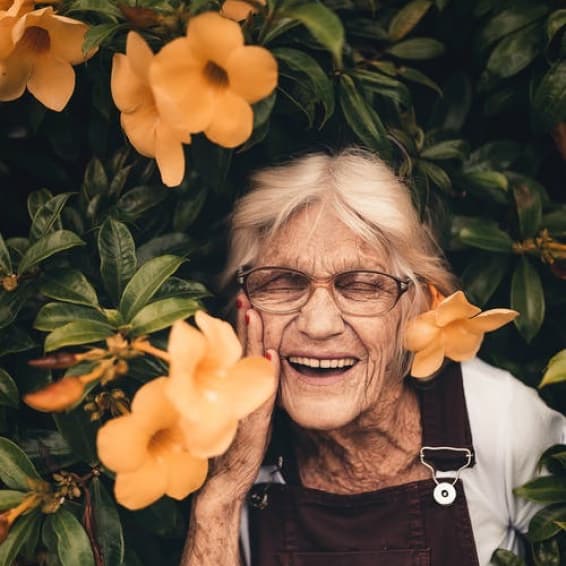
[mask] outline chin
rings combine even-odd
[[[357,418],[359,414],[359,410],[349,410],[341,403],[339,407],[332,403],[300,403],[287,402],[283,401],[281,404],[291,419],[299,426],[305,429],[319,431],[329,431],[339,429],[347,425]]]

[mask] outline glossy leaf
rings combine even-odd
[[[68,200],[72,195],[72,193],[62,193],[50,199],[38,208],[33,218],[30,233],[30,237],[34,242],[54,230],[61,230],[62,226],[60,220],[62,210]]]
[[[168,277],[174,273],[185,260],[183,258],[171,255],[164,255],[149,260],[141,266],[129,282],[124,290],[120,303],[119,309],[125,321],[129,322],[149,301],[156,291],[165,281]]]
[[[189,281],[176,277],[172,276],[164,283],[156,293],[154,297],[157,299],[161,299],[171,297],[177,297],[184,296],[197,299],[211,296],[211,293],[202,283],[194,281]]]
[[[95,196],[105,191],[108,187],[109,182],[104,167],[100,161],[95,156],[88,164],[86,169],[82,187],[82,192],[87,201],[89,201]]]
[[[19,406],[19,392],[16,384],[10,375],[4,369],[0,368],[0,406],[16,408]]]
[[[438,57],[444,53],[445,49],[444,45],[436,39],[424,37],[408,39],[398,43],[387,49],[387,53],[397,58],[405,60],[426,60]]]
[[[103,23],[96,25],[90,26],[85,35],[83,46],[83,52],[87,52],[100,46],[104,42],[109,40],[112,36],[125,27],[125,25],[120,23]]]
[[[62,348],[66,346],[88,344],[94,342],[101,341],[115,333],[115,329],[107,323],[90,320],[75,320],[55,329],[46,337],[44,347],[45,352],[50,352]]]
[[[0,233],[0,278],[4,275],[8,275],[13,273],[11,258],[8,249],[4,240]]]
[[[416,69],[404,66],[401,66],[398,71],[399,76],[406,80],[423,85],[433,90],[442,97],[443,93],[442,90],[438,84],[429,77],[420,71]]]
[[[443,191],[449,194],[452,192],[452,183],[447,173],[440,167],[434,163],[423,159],[420,159],[417,164],[417,168],[430,179],[431,182]]]
[[[384,150],[388,145],[386,130],[378,116],[369,105],[357,89],[352,78],[347,75],[340,75],[340,95],[339,99],[341,109],[348,124],[359,139],[368,148],[373,149],[379,152]]]
[[[487,303],[499,286],[509,267],[509,256],[491,253],[478,252],[467,264],[461,276],[466,295],[472,304],[482,307]]]
[[[421,157],[434,160],[457,159],[464,160],[469,152],[469,145],[465,140],[457,139],[453,140],[446,140],[427,147],[421,152]]]
[[[29,491],[31,488],[30,480],[41,480],[40,476],[26,454],[13,442],[6,438],[0,437],[0,480],[10,489]]]
[[[285,16],[292,19],[300,21],[309,31],[316,40],[333,54],[334,59],[340,68],[342,65],[342,53],[344,41],[344,30],[341,21],[335,13],[318,1],[314,1],[303,4],[287,6],[284,9]]]
[[[120,219],[129,222],[133,222],[137,220],[147,212],[154,208],[162,202],[169,196],[169,192],[166,188],[151,186],[138,186],[124,193],[119,200],[116,207]]]
[[[11,292],[5,292],[0,289],[0,329],[4,328],[11,324],[16,318],[18,314],[32,294],[32,290],[27,286],[20,286],[19,288]]]
[[[525,340],[529,343],[538,332],[544,320],[545,310],[545,299],[542,285],[539,274],[527,257],[519,257],[519,259],[513,274],[511,288],[511,308],[516,310],[521,314],[513,322]]]
[[[388,34],[391,41],[397,41],[403,38],[411,32],[428,11],[432,5],[432,1],[428,0],[412,0],[397,12],[390,22]]]
[[[96,533],[96,539],[102,554],[105,566],[119,566],[123,563],[124,557],[124,540],[121,522],[116,505],[113,498],[106,489],[99,478],[94,478],[91,483],[91,492]]]
[[[86,245],[75,233],[65,230],[59,230],[49,234],[30,246],[27,250],[22,258],[18,267],[18,273],[22,275],[46,259],[55,254],[74,247]]]
[[[494,553],[491,558],[491,563],[494,566],[526,566],[525,562],[520,558],[510,551],[505,549],[497,549]]]
[[[184,319],[195,313],[200,306],[198,302],[190,298],[176,297],[172,297],[156,301],[142,308],[133,318],[130,322],[132,328],[131,335],[134,336],[149,334],[170,326],[177,320]]]
[[[4,329],[0,333],[0,357],[1,357],[10,353],[15,353],[29,350],[35,347],[35,343],[28,333],[13,324],[10,328]]]
[[[197,219],[207,199],[207,191],[203,188],[194,187],[184,195],[182,195],[177,203],[173,216],[173,230],[178,233],[187,231]],[[138,248],[138,259],[140,254]]]
[[[83,407],[80,406],[68,412],[52,414],[58,430],[68,444],[75,456],[87,463],[93,465],[98,462],[96,447],[96,429]]]
[[[50,523],[50,527],[56,539],[57,553],[61,566],[94,566],[94,558],[88,537],[82,525],[73,514],[64,508],[60,508],[57,512],[47,516],[46,521]]]
[[[2,512],[15,507],[22,501],[26,494],[24,491],[9,490],[4,489],[0,491],[0,512]]]
[[[507,192],[508,188],[508,181],[504,174],[495,171],[479,171],[465,174],[462,181],[463,186],[467,190],[481,198],[487,198],[501,204],[507,204],[509,199]]]
[[[513,241],[509,235],[492,222],[480,218],[472,219],[464,226],[459,230],[458,237],[461,242],[467,245],[484,250],[499,253],[512,253]]]
[[[539,193],[530,189],[528,185],[524,184],[518,184],[513,187],[513,191],[519,223],[520,236],[524,239],[530,238],[536,235],[540,227],[542,216],[542,208],[541,199]]]
[[[566,25],[566,9],[560,9],[555,11],[548,17],[546,25],[547,39],[549,43],[553,40],[554,36]]]
[[[41,286],[41,292],[47,297],[61,301],[80,305],[93,306],[98,306],[98,300],[95,289],[80,271],[73,269],[68,269],[51,273],[45,276]]]
[[[286,67],[294,73],[289,73],[289,78],[302,81],[307,83],[316,99],[319,99],[324,109],[324,115],[322,121],[322,125],[333,114],[335,105],[334,94],[334,88],[332,82],[316,60],[309,55],[297,49],[280,47],[272,50],[272,53],[283,65],[279,72],[281,76],[286,76]]]
[[[563,349],[551,358],[548,363],[547,367],[542,380],[538,387],[541,387],[556,383],[560,383],[566,381],[566,349]]]
[[[561,503],[549,506],[542,509],[535,514],[529,523],[528,538],[530,542],[537,542],[548,539],[558,533],[562,529],[555,523],[566,521],[566,503]]]
[[[541,226],[548,229],[552,235],[559,236],[566,236],[566,206],[562,206],[544,215],[541,222]]]
[[[124,288],[135,272],[137,263],[135,245],[133,238],[126,225],[109,217],[100,228],[97,241],[100,258],[100,272],[106,289],[112,300],[114,305],[118,304]]]
[[[15,559],[26,542],[36,529],[42,518],[42,514],[36,510],[19,517],[10,530],[8,536],[0,546],[0,564],[5,565],[11,565],[15,563]]]
[[[53,195],[47,188],[43,188],[32,192],[28,195],[27,202],[27,208],[29,217],[32,221],[34,217],[39,208],[42,206],[52,198],[53,198]]]
[[[532,100],[533,118],[535,124],[540,131],[549,131],[558,123],[566,120],[566,61],[562,61],[553,65],[546,73],[538,83]]]
[[[540,53],[544,41],[541,27],[535,25],[527,27],[508,36],[501,41],[492,52],[487,63],[487,70],[500,78],[507,78],[515,75],[521,71],[532,62],[535,57]]]
[[[47,303],[40,310],[33,324],[36,329],[49,332],[70,322],[81,320],[88,320],[102,322],[107,322],[103,314],[99,311],[95,309],[83,306],[66,303]]]

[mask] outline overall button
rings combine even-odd
[[[436,502],[442,505],[451,505],[455,501],[456,495],[456,490],[452,484],[445,482],[441,482],[434,488],[433,496]]]

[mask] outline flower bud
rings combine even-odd
[[[8,535],[10,530],[11,524],[7,515],[7,513],[4,513],[0,515],[0,544],[4,542]]]
[[[58,412],[63,411],[71,407],[80,401],[84,393],[84,383],[76,376],[69,376],[53,383],[38,391],[28,394],[23,397],[24,402],[31,407],[39,411],[46,412]]]
[[[0,280],[1,285],[5,291],[10,292],[15,290],[18,286],[18,278],[16,274],[11,274],[4,277]]]

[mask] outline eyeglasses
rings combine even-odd
[[[328,288],[337,306],[343,314],[358,316],[373,316],[382,315],[392,310],[403,293],[407,291],[411,280],[402,280],[382,272],[367,270],[358,270],[339,273],[327,278],[315,278],[294,269],[275,267],[260,267],[245,271],[241,268],[238,273],[238,279],[253,307],[261,311],[277,314],[287,314],[300,311],[307,303],[317,287]]]

